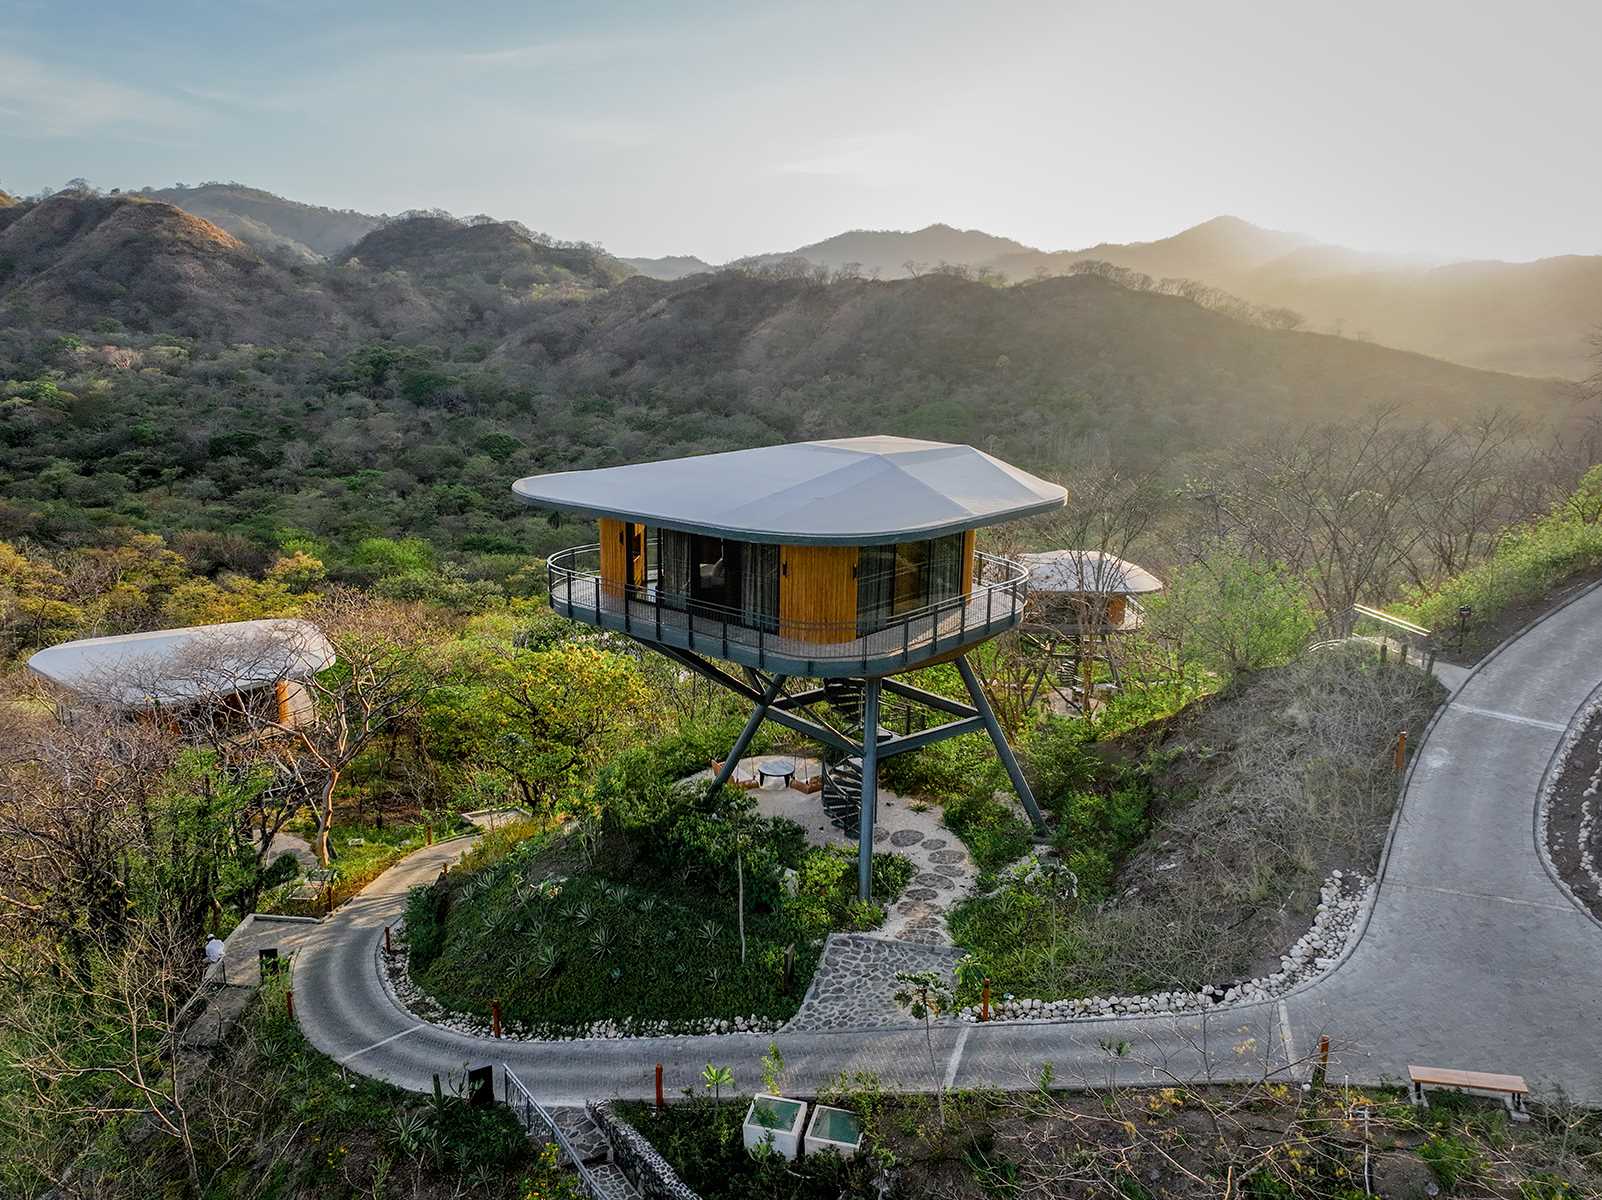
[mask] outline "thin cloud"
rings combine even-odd
[[[105,130],[184,131],[202,124],[203,111],[172,97],[78,73],[12,53],[0,52],[0,109],[16,117],[8,131],[15,136],[40,139],[73,137]]]

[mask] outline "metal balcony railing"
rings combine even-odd
[[[880,674],[908,667],[989,638],[1016,626],[1023,617],[1028,571],[1017,562],[984,553],[975,556],[972,592],[884,618],[880,628],[862,632],[856,622],[796,621],[704,604],[658,590],[655,572],[648,573],[644,584],[621,588],[602,585],[597,544],[559,551],[547,561],[551,605],[560,615],[650,641],[780,673],[820,676]]]

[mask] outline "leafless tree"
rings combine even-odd
[[[1225,457],[1204,484],[1227,530],[1257,556],[1281,562],[1306,580],[1327,619],[1339,620],[1359,601],[1376,601],[1386,596],[1423,537],[1410,502],[1426,485],[1454,436],[1450,430],[1405,423],[1394,407],[1378,407],[1360,422],[1273,434]]]

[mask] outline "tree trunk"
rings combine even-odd
[[[317,841],[316,852],[322,867],[327,868],[331,862],[330,834],[334,811],[333,797],[339,776],[338,771],[330,771],[323,786],[317,813]]]

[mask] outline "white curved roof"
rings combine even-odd
[[[1029,570],[1028,586],[1031,592],[1058,593],[1088,593],[1132,595],[1160,591],[1164,586],[1161,580],[1141,567],[1102,551],[1064,549],[1045,552],[1020,554],[1015,557]]]
[[[314,624],[296,619],[264,619],[77,640],[40,650],[28,659],[28,668],[62,687],[103,702],[132,708],[156,703],[173,704],[249,690],[285,679],[305,678],[333,664],[334,649]]]
[[[530,505],[593,516],[639,521],[659,527],[751,541],[815,544],[868,545],[934,537],[1062,507],[1066,494],[1062,487],[1038,478],[971,447],[888,436],[876,436],[798,443],[601,469],[546,474],[517,480],[512,491]]]

